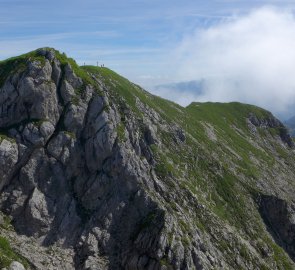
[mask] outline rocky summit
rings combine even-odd
[[[74,60],[51,48],[42,48],[24,55],[0,62],[0,210],[0,269],[63,269],[70,270],[125,269],[129,270],[208,269],[295,269],[295,146],[284,125],[269,112],[251,105],[236,103],[193,103],[184,108],[174,103],[152,95],[105,67],[78,66]]]

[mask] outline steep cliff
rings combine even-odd
[[[2,214],[1,235],[7,239],[17,255],[6,260],[1,267],[20,256],[29,269],[263,269],[295,269],[294,261],[295,207],[294,201],[295,173],[294,145],[285,127],[267,111],[254,106],[237,103],[193,103],[186,108],[152,95],[108,69],[89,66],[80,67],[71,59],[53,49],[45,48],[0,63],[0,186],[1,190],[0,203]]]

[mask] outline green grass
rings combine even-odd
[[[272,248],[274,252],[274,258],[278,265],[278,268],[281,270],[290,270],[294,269],[288,258],[286,258],[285,252],[284,252],[282,248],[281,248],[277,245],[273,243],[272,246]]]
[[[69,58],[65,53],[61,53],[58,51],[54,50],[55,52],[56,58],[60,61],[61,65],[62,69],[63,68],[69,63],[73,70],[76,75],[77,76],[81,78],[83,82],[83,87],[82,85],[81,89],[75,89],[77,94],[80,95],[82,94],[85,89],[86,85],[91,85],[95,88],[98,93],[102,95],[102,93],[98,87],[96,83],[91,76],[87,71],[87,69],[83,69],[85,68],[79,66],[73,58]]]
[[[135,113],[140,114],[140,112],[136,106],[136,95],[133,94],[134,88],[135,87],[131,87],[131,83],[126,79],[120,76],[111,70],[107,68],[103,67],[84,66],[80,68],[89,72],[93,74],[102,78],[107,87],[112,91],[113,96],[117,101],[120,105],[124,106],[125,102],[130,106]],[[121,99],[124,98],[124,101]]]
[[[120,122],[117,127],[116,129],[117,131],[117,135],[118,139],[120,142],[124,142],[126,138],[125,137],[125,127],[123,123],[121,122]]]
[[[165,266],[166,268],[164,269],[173,269],[173,265],[171,265],[166,257],[162,257],[164,258],[160,259],[160,264],[161,266]]]
[[[150,145],[156,163],[154,169],[159,178],[172,188],[180,187],[183,191],[188,190],[199,198],[207,207],[213,211],[220,222],[229,224],[249,237],[254,239],[260,235],[268,235],[265,231],[261,229],[261,221],[258,211],[248,206],[248,201],[255,189],[256,183],[260,176],[261,167],[273,167],[275,163],[273,152],[266,150],[264,146],[258,147],[250,142],[264,138],[274,138],[273,149],[283,158],[287,158],[286,151],[280,145],[275,143],[275,138],[281,135],[282,131],[280,127],[266,129],[257,127],[257,134],[251,134],[246,120],[251,114],[264,121],[273,117],[271,113],[256,106],[235,102],[227,103],[193,103],[185,108],[174,103],[148,93],[111,70],[107,68],[84,66],[83,69],[99,78],[108,88],[113,100],[120,105],[122,116],[126,107],[132,110],[137,119],[142,119],[144,113],[136,104],[137,99],[155,111],[167,123],[176,124],[183,129],[187,136],[184,145],[178,145],[173,142],[173,134],[169,131],[158,130],[158,135],[161,139],[162,144],[160,148],[156,145]],[[204,231],[210,232],[210,223],[207,217],[196,215],[194,225]],[[251,260],[258,267],[269,269],[263,264],[253,261],[246,246],[237,245],[240,249],[240,255],[247,260]],[[286,254],[277,250],[273,259],[288,269],[289,265]],[[203,126],[207,123],[213,127],[218,141],[213,141],[209,139]],[[192,225],[184,225],[183,220],[178,220],[182,231],[190,232]],[[166,205],[173,211],[177,210],[176,204],[171,202]],[[225,250],[232,250],[225,239],[222,244]],[[181,199],[176,198],[177,202],[184,210],[186,206],[182,205]],[[259,162],[259,167],[250,157],[255,157]],[[122,134],[122,126],[118,126],[118,134]],[[231,172],[232,163],[236,166]],[[184,178],[180,181],[175,179]]]
[[[28,61],[36,61],[40,62],[41,65],[44,65],[45,61],[44,57],[39,55],[37,50],[15,57],[13,57],[3,61],[0,61],[0,88],[2,87],[6,79],[12,74],[25,71],[28,63]]]
[[[184,108],[174,103],[153,95],[145,91],[139,86],[132,83],[125,78],[119,75],[113,71],[105,67],[83,66],[81,68],[96,76],[97,76],[103,80],[105,84],[109,87],[113,94],[115,99],[120,103],[122,103],[122,98],[124,99],[124,103],[128,105],[137,115],[141,116],[142,114],[141,110],[136,106],[136,99],[137,97],[140,101],[149,106],[159,113],[164,119],[172,121],[174,118],[179,116],[179,111],[182,111]]]
[[[4,139],[12,143],[15,143],[15,139],[14,139],[10,137],[5,133],[0,131],[0,144]]]
[[[45,62],[45,57],[40,54],[40,48],[31,52],[15,57],[13,57],[3,61],[0,61],[0,87],[2,87],[6,79],[11,75],[18,72],[22,72],[26,70],[27,65],[29,61],[38,61],[43,66]],[[68,57],[65,53],[61,53],[53,48],[45,48],[48,50],[52,50],[54,53],[57,60],[59,60],[62,70],[68,64],[71,66],[75,74],[83,80],[83,86],[78,90],[78,94],[82,94],[85,89],[86,85],[92,85],[101,95],[102,93],[93,79],[86,70],[80,67],[73,58]]]
[[[24,268],[28,268],[29,264],[27,260],[15,252],[14,252],[6,238],[5,238],[2,236],[0,236],[0,266],[1,268],[8,267],[12,261],[17,261],[21,263],[26,267]]]
[[[13,227],[11,224],[11,218],[8,216],[3,214],[2,217],[3,217],[3,221],[0,225],[0,227],[6,230],[10,230],[14,228]]]
[[[164,153],[162,153],[161,149],[158,148],[157,145],[153,144],[150,146],[156,160],[155,171],[157,175],[161,178],[165,178],[165,177],[174,175],[175,177],[177,174],[177,173],[172,162],[168,159],[166,154]]]
[[[188,215],[193,215],[191,224],[186,224],[183,219],[178,219],[178,227],[187,235],[195,228],[199,228],[203,232],[210,233],[210,228],[216,226],[229,225],[253,240],[259,237],[264,237],[265,241],[270,241],[267,233],[261,224],[261,219],[257,210],[252,204],[252,194],[258,192],[257,181],[261,176],[261,169],[269,173],[276,163],[274,156],[278,156],[284,160],[295,162],[294,158],[275,140],[286,131],[280,127],[274,128],[257,128],[257,134],[251,134],[246,120],[251,115],[255,115],[258,120],[267,120],[273,117],[271,113],[255,106],[236,102],[226,103],[199,103],[195,102],[184,108],[172,102],[150,94],[113,71],[105,67],[85,66],[79,67],[75,61],[64,54],[55,51],[56,57],[60,62],[63,69],[69,63],[75,74],[83,80],[83,86],[75,90],[76,94],[71,103],[78,104],[85,88],[89,84],[96,88],[99,94],[104,95],[93,76],[102,82],[109,96],[110,104],[116,104],[121,115],[121,121],[116,130],[119,144],[125,141],[125,123],[130,120],[125,118],[126,109],[134,118],[137,125],[137,131],[143,139],[145,132],[143,122],[145,112],[138,103],[139,101],[159,115],[165,125],[169,124],[181,128],[186,135],[186,142],[179,143],[174,140],[175,136],[173,130],[162,128],[158,124],[157,135],[161,142],[159,145],[153,144],[149,146],[154,158],[153,168],[160,181],[173,191],[177,188],[180,192],[173,202],[167,202],[167,206],[173,214],[178,211],[177,204]],[[22,72],[27,64],[26,59],[30,57],[42,62],[37,50],[25,55],[0,62],[0,84],[11,74],[17,71]],[[212,217],[189,211],[189,205],[183,205],[182,196],[194,196],[212,212]],[[236,240],[233,246],[221,237],[216,245],[225,251],[229,251],[235,248],[239,250],[241,256],[254,263],[247,246],[243,245]],[[291,269],[290,263],[284,251],[275,244],[271,242],[270,247],[274,252],[273,260],[280,264],[282,269]],[[139,231],[151,225],[157,216],[152,211],[139,225]],[[214,130],[217,140],[210,139],[206,131],[206,125]],[[267,139],[273,152],[263,145],[263,139]],[[186,235],[183,240],[184,244],[190,245]],[[0,138],[6,138],[7,134],[3,131]],[[252,160],[253,156],[258,160],[258,165]],[[234,265],[233,258],[228,259]],[[258,142],[258,146],[252,142]],[[109,110],[109,106],[104,109]]]

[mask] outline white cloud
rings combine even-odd
[[[198,96],[197,94],[192,91],[185,91],[184,93],[180,93],[179,90],[163,86],[164,87],[159,86],[155,88],[157,89],[151,88],[150,92],[156,95],[160,95],[160,96],[170,100],[175,101],[182,106],[186,106],[192,102],[192,101],[197,100]]]
[[[271,110],[278,115],[283,115],[295,102],[295,18],[292,12],[271,7],[264,7],[253,11],[246,15],[235,17],[229,20],[224,20],[206,29],[197,29],[192,35],[185,37],[174,52],[174,66],[177,66],[177,77],[181,80],[196,80],[205,79],[206,93],[198,97],[198,101],[238,101],[255,104]],[[179,98],[183,101],[183,97]]]

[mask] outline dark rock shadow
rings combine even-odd
[[[277,244],[284,249],[291,259],[295,262],[295,209],[284,200],[274,196],[270,195],[260,195],[259,202],[259,211],[262,218],[269,232]]]

